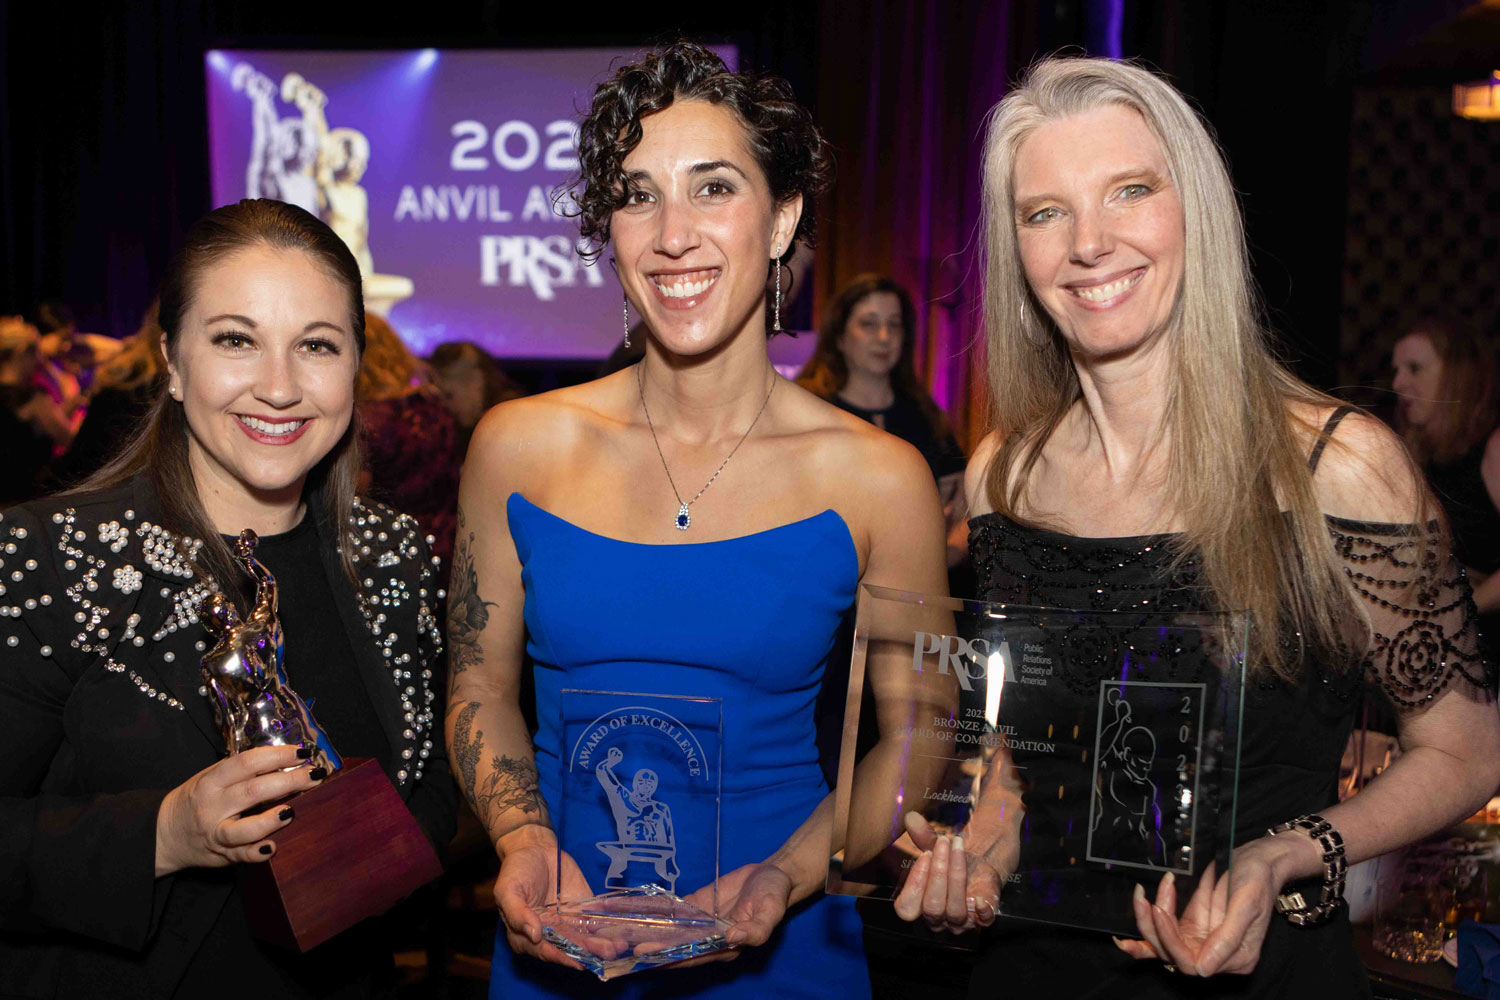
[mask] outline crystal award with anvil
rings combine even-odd
[[[559,698],[561,746],[557,801],[550,802],[560,851],[556,901],[541,909],[544,938],[603,980],[724,949],[729,923],[720,917],[718,891],[721,806],[722,701],[718,698],[564,689]],[[564,882],[565,854],[571,856],[589,889],[584,893]]]
[[[970,870],[1003,915],[1135,935],[1131,896],[1137,882],[1152,887],[1169,871],[1185,900],[1212,861],[1219,873],[1227,872],[1232,848],[1247,626],[1244,615],[1159,612],[1105,612],[1025,607],[922,595],[865,585],[859,600],[830,863],[828,891],[887,899],[895,897],[919,853],[912,811],[938,832],[961,835]],[[871,747],[884,748],[886,763],[857,782],[847,779]],[[890,683],[901,676],[924,679],[921,686]]]

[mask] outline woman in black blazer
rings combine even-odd
[[[234,867],[274,856],[278,832],[295,823],[296,802],[270,805],[325,778],[291,747],[262,747],[229,757],[202,686],[198,662],[212,640],[198,616],[199,603],[213,589],[248,598],[248,576],[233,563],[226,541],[247,526],[262,535],[257,557],[278,577],[288,676],[343,756],[376,756],[420,826],[439,850],[453,833],[455,798],[439,722],[441,639],[432,608],[442,596],[428,545],[414,519],[352,496],[359,458],[352,419],[354,378],[364,344],[358,265],[333,232],[302,210],[276,202],[249,201],[215,211],[194,225],[164,278],[161,313],[171,380],[130,447],[78,491],[4,511],[0,522],[0,997],[368,997],[389,989],[390,952],[378,921],[368,921],[301,956],[253,940],[235,885]]]

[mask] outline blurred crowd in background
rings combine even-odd
[[[9,460],[0,465],[0,508],[66,489],[99,468],[120,450],[166,382],[155,308],[148,309],[135,333],[121,339],[80,331],[66,303],[40,302],[29,317],[0,316],[0,434]],[[1500,378],[1495,342],[1488,333],[1453,319],[1434,317],[1392,335],[1383,416],[1400,433],[1425,471],[1452,527],[1457,554],[1469,572],[1487,635],[1500,636]],[[426,359],[414,356],[385,318],[370,313],[357,397],[365,466],[361,492],[415,516],[436,539],[435,550],[446,562],[452,550],[458,481],[470,436],[486,409],[528,391],[481,347],[465,341],[442,344]],[[833,296],[822,317],[812,355],[797,380],[814,393],[912,443],[928,462],[945,505],[955,592],[963,592],[966,506],[961,484],[966,452],[916,370],[913,348],[917,310],[908,291],[887,276],[860,275]],[[645,337],[637,332],[634,345],[601,362],[600,375],[635,361]]]
[[[66,304],[44,301],[31,317],[0,316],[0,427],[9,457],[0,474],[0,508],[66,489],[84,480],[119,452],[167,381],[154,305],[142,318],[138,331],[121,340],[79,331]],[[451,552],[458,477],[471,433],[485,411],[500,402],[526,393],[489,354],[471,343],[444,343],[427,359],[416,358],[382,316],[367,314],[367,345],[358,382],[359,416],[365,465],[361,492],[415,515],[439,539],[438,552],[445,559]]]

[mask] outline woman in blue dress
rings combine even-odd
[[[796,242],[812,238],[811,204],[830,173],[827,146],[782,80],[728,73],[719,58],[696,45],[676,44],[623,68],[597,91],[580,136],[582,175],[576,194],[584,239],[610,253],[627,298],[649,330],[643,361],[598,381],[501,404],[478,425],[464,471],[450,608],[451,694],[447,725],[459,781],[502,859],[495,892],[502,919],[492,970],[491,996],[857,996],[869,992],[857,918],[848,900],[823,897],[833,810],[814,742],[814,704],[834,639],[861,582],[940,592],[944,577],[943,519],[934,482],[917,450],[778,377],[767,358],[767,337],[780,318],[766,300]],[[723,703],[719,913],[728,919],[729,965],[703,962],[598,983],[544,939],[536,908],[553,900],[561,835],[564,898],[586,898],[605,889],[609,830],[553,828],[560,790],[558,701],[564,688],[719,697]],[[533,740],[522,717],[522,664],[533,659],[538,729]],[[678,844],[708,821],[683,802],[667,802]],[[645,804],[656,785],[627,760],[616,779]],[[685,872],[675,891],[687,897],[696,889]]]

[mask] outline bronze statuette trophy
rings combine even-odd
[[[253,932],[263,940],[305,952],[359,921],[383,911],[442,872],[429,841],[374,758],[341,759],[305,703],[288,684],[283,665],[284,638],[277,614],[277,584],[271,572],[252,556],[258,536],[247,528],[234,543],[234,553],[256,582],[256,594],[248,615],[242,618],[227,595],[218,592],[205,599],[200,613],[216,642],[200,661],[204,682],[229,754],[268,745],[302,745],[313,750],[307,766],[325,767],[330,775],[321,785],[296,796],[294,820],[274,836],[278,850],[268,862],[242,866],[241,887]]]

